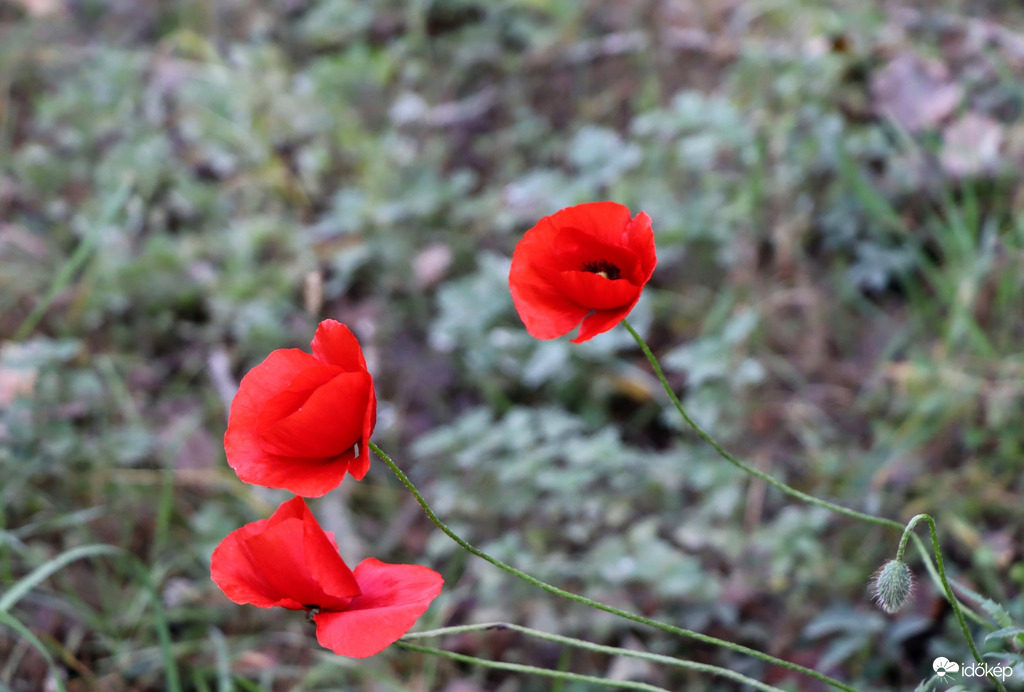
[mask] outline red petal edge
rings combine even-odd
[[[347,610],[340,612],[323,612],[315,616],[318,643],[342,656],[363,658],[375,655],[404,635],[425,611],[440,592],[443,584],[442,576],[430,568],[417,565],[388,564],[370,557],[355,567],[354,574],[363,594],[352,600]]]

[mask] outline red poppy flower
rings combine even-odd
[[[514,251],[509,278],[511,292],[516,309],[530,334],[538,339],[552,339],[568,333],[582,321],[582,326],[573,342],[580,343],[611,329],[633,309],[657,265],[651,218],[644,211],[631,218],[628,207],[612,202],[595,202],[570,207],[543,218],[525,234]]]
[[[351,571],[340,556],[333,534],[322,529],[300,496],[280,506],[270,518],[245,525],[229,534],[214,551],[211,560],[211,578],[233,602],[265,608],[279,606],[294,610],[306,610],[315,621],[318,643],[340,655],[361,658],[376,654],[404,635],[441,591],[443,579],[436,571],[418,565],[388,564],[369,557]]]
[[[312,354],[296,349],[277,349],[244,377],[232,403],[224,443],[228,463],[243,481],[268,487],[287,489],[295,494],[310,497],[320,496],[337,487],[347,472],[359,481],[370,467],[368,442],[376,421],[376,400],[372,381],[357,341],[345,325],[333,320],[320,322],[312,343]]]

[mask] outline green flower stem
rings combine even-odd
[[[640,682],[619,680],[612,680],[605,678],[549,669],[522,664],[494,661],[434,648],[424,647],[399,640],[395,644],[405,649],[481,666],[514,672],[539,675],[561,680],[585,682],[602,686],[651,692],[670,692],[664,688]]]
[[[966,622],[965,618],[958,600],[949,583],[945,572],[943,559],[937,535],[936,526],[933,518],[927,514],[918,514],[907,523],[900,541],[897,552],[896,560],[902,562],[907,542],[911,536],[916,525],[921,521],[926,521],[929,527],[932,546],[935,557],[935,563],[941,583],[947,599],[951,605],[957,618],[959,625],[974,658],[979,663],[985,663],[977,648]],[[1005,692],[1005,687],[999,678],[990,674],[989,677],[1000,691]]]
[[[914,544],[930,578],[937,587],[942,588],[941,579],[933,564],[932,560],[924,543],[916,534],[910,534]],[[961,602],[960,606],[966,617],[990,631],[994,631],[999,628],[976,613],[966,604]],[[954,587],[954,593],[965,592],[971,597],[971,593],[966,587],[955,580],[950,580],[950,585]],[[981,595],[974,594],[974,598],[981,600]]]
[[[644,340],[627,321],[623,319],[622,323],[636,341],[646,356],[669,397],[687,424],[725,460],[747,473],[773,486],[784,493],[810,503],[830,510],[836,513],[877,525],[902,531],[904,526],[896,521],[864,513],[826,501],[793,488],[770,475],[737,459],[720,445],[697,423],[688,414],[669,384],[657,360]]]
[[[728,678],[764,692],[781,692],[780,689],[760,682],[729,669],[663,655],[597,644],[592,642],[550,633],[511,623],[501,622],[486,623],[443,628],[407,634],[399,641],[404,642],[414,639],[434,637],[470,632],[493,630],[511,630],[541,639],[582,649],[615,656],[623,656],[697,671]]]
[[[519,578],[534,586],[551,593],[590,607],[679,636],[688,637],[701,642],[718,646],[749,655],[778,666],[804,674],[846,692],[857,692],[854,688],[811,669],[738,644],[671,625],[620,609],[553,586],[495,558],[465,541],[439,519],[411,481],[393,461],[371,441],[369,445],[374,452],[391,470],[416,500],[431,521],[444,533],[466,551]]]
[[[940,582],[957,616],[963,633],[976,660],[982,662],[965,621],[962,609],[947,581],[944,570],[933,519],[927,515],[917,515],[906,527],[892,520],[863,513],[826,501],[793,488],[762,471],[743,463],[728,452],[689,416],[666,379],[659,363],[644,340],[627,321],[623,320],[623,324],[641,348],[677,410],[690,427],[724,459],[745,472],[762,480],[789,495],[848,517],[855,518],[873,524],[903,531],[897,558],[901,560],[906,543],[914,525],[920,518],[926,518],[930,526]],[[922,550],[924,560],[930,573],[933,569],[926,551]],[[999,690],[1004,690],[1001,682],[994,678]],[[920,547],[919,539],[914,537]],[[972,612],[974,619],[978,619]]]

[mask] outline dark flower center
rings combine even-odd
[[[585,262],[583,265],[583,271],[601,275],[610,280],[618,280],[621,276],[620,269],[615,265],[605,260],[599,260],[597,261]]]

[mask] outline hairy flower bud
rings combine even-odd
[[[906,605],[913,590],[913,576],[908,566],[901,561],[889,560],[873,576],[871,584],[871,591],[878,606],[887,613],[892,614],[898,612]]]

